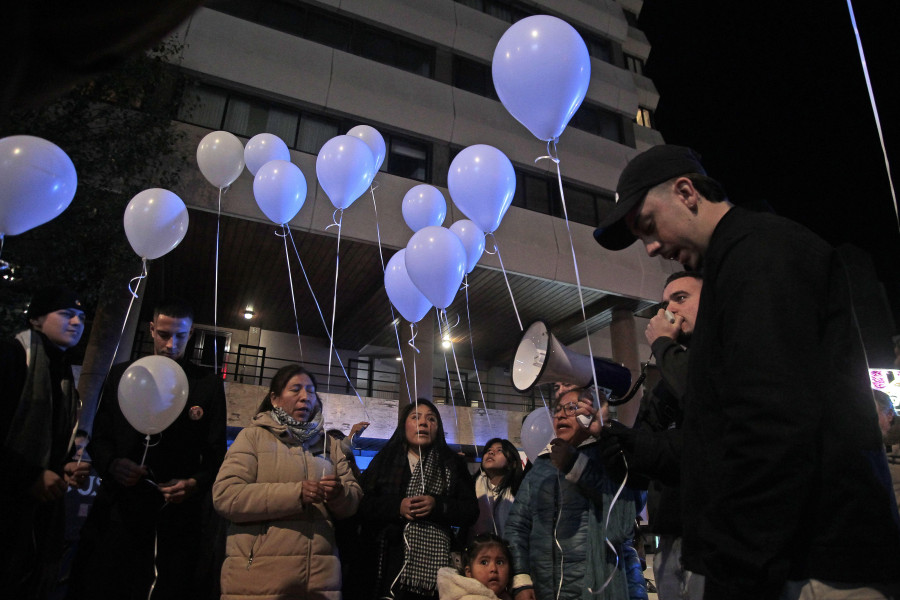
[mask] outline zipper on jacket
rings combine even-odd
[[[252,547],[251,547],[246,568],[248,570],[249,570],[252,564],[253,560],[253,556],[254,552]]]

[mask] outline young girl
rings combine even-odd
[[[479,518],[470,531],[469,542],[477,535],[485,533],[493,533],[502,538],[504,534],[504,527],[513,503],[515,495],[524,476],[523,468],[518,452],[513,444],[506,439],[494,438],[486,442],[481,458],[481,468],[475,479],[475,488],[479,504]]]
[[[467,563],[463,575],[453,568],[446,567],[439,570],[437,581],[440,600],[511,600],[509,589],[511,572],[510,551],[505,541],[491,533],[476,536],[467,549],[466,554]]]

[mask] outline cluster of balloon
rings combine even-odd
[[[18,135],[0,139],[0,241],[7,235],[17,235],[54,219],[70,205],[76,191],[77,179],[74,164],[65,152],[52,142],[34,136]]]
[[[391,257],[385,269],[384,280],[385,287],[388,297],[392,304],[409,323],[416,323],[422,319],[433,306],[429,301],[415,285],[410,278],[406,266],[406,249],[402,249]]]
[[[412,236],[407,246],[404,260],[409,278],[430,303],[438,309],[445,309],[452,303],[466,273],[467,259],[465,247],[456,234],[446,228],[438,226],[428,226],[421,229]]]
[[[415,232],[427,226],[441,226],[446,216],[447,208],[443,194],[435,187],[424,183],[413,187],[404,196],[401,207],[404,220],[409,227]]]
[[[535,15],[516,22],[502,36],[495,50],[492,61],[492,78],[500,101],[512,116],[521,123],[537,138],[544,141],[557,140],[581,104],[587,92],[591,73],[590,56],[582,38],[569,24],[558,18],[546,15]]]
[[[244,148],[237,136],[225,131],[216,131],[205,136],[198,145],[197,154],[197,161],[200,171],[211,184],[220,190],[231,185],[240,175],[244,168]]]
[[[522,423],[521,438],[523,448],[529,460],[534,463],[537,457],[540,453],[555,436],[551,417],[549,411],[546,407],[540,407],[529,414]]]
[[[478,144],[463,149],[452,161],[448,175],[448,188],[453,201],[466,217],[485,233],[492,233],[498,228],[512,201],[515,194],[516,178],[512,164],[505,154],[496,148],[488,145]]]
[[[136,194],[127,205],[124,216],[124,227],[128,241],[137,255],[146,260],[156,259],[166,254],[177,246],[183,239],[188,228],[189,218],[185,203],[175,194],[162,188],[152,188]]]
[[[320,150],[316,162],[316,171],[318,182],[336,209],[343,210],[347,208],[370,187],[375,174],[375,158],[369,145],[358,137],[350,135],[339,135],[327,141]]]
[[[127,368],[122,377],[117,390],[118,402],[123,414],[134,429],[148,436],[162,432],[171,425],[183,410],[188,394],[188,380],[181,366],[168,357],[154,355],[138,359]]]

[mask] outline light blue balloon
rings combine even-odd
[[[582,38],[569,24],[558,18],[546,15],[536,15],[521,20],[512,25],[501,38],[493,54],[492,71],[494,86],[499,98],[510,114],[540,140],[549,141],[559,137],[583,101],[589,85],[591,72],[590,56]]]

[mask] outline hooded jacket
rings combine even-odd
[[[337,441],[330,440],[328,457],[334,464],[334,472],[342,482],[343,492],[336,500],[308,505],[301,504],[302,481],[320,479],[327,461],[322,454],[322,436],[313,439],[311,447],[300,444],[268,411],[257,415],[249,427],[241,431],[229,450],[213,486],[213,500],[216,510],[230,521],[225,557],[221,578],[222,598],[322,598],[336,600],[341,598],[341,569],[332,520],[352,516],[356,511],[362,492]]]

